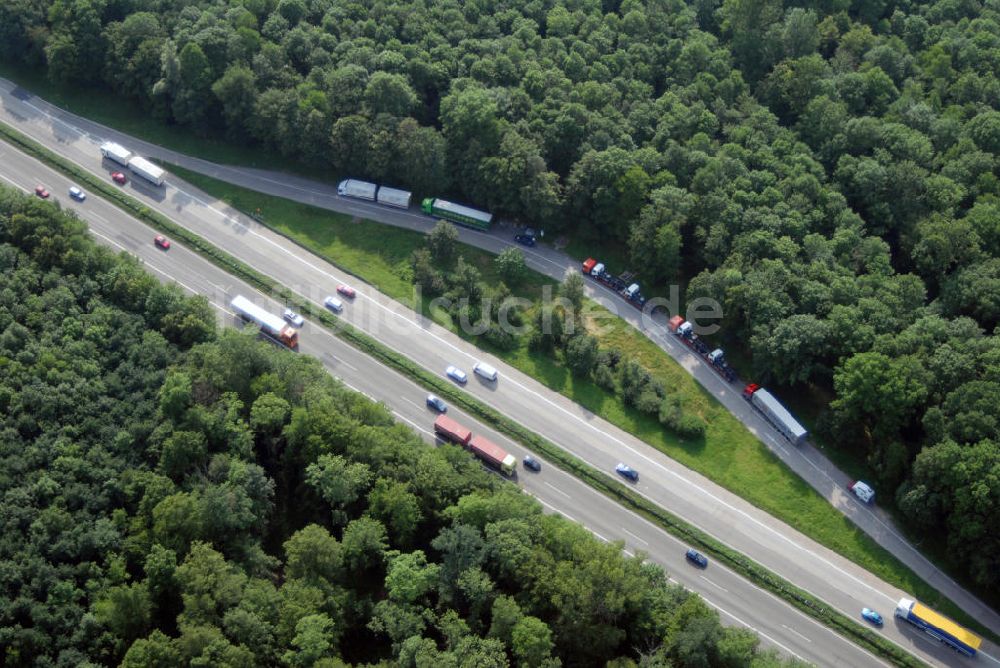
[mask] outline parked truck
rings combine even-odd
[[[479,435],[474,435],[468,443],[468,449],[481,460],[490,466],[498,470],[506,476],[510,477],[514,475],[516,467],[516,460],[514,456],[508,453],[502,448],[484,437]]]
[[[751,383],[746,386],[743,392],[743,397],[749,401],[756,409],[760,411],[769,422],[791,442],[795,445],[799,445],[805,441],[808,431],[800,425],[786,408],[770,393],[756,384]]]
[[[457,204],[438,198],[427,198],[422,201],[421,209],[426,214],[452,222],[484,231],[490,228],[494,216],[490,213],[477,210],[463,205]]]
[[[127,166],[132,153],[124,147],[116,143],[108,141],[103,143],[100,147],[102,156],[123,166]]]
[[[237,295],[230,304],[234,311],[245,321],[252,322],[259,326],[262,332],[290,348],[296,348],[298,344],[298,334],[297,330],[284,322],[282,318],[263,309],[241,295]]]
[[[377,185],[373,183],[352,179],[348,179],[339,183],[337,187],[338,195],[360,199],[368,201],[375,201],[376,197]]]
[[[411,192],[385,186],[380,186],[377,193],[376,202],[382,205],[403,209],[409,209],[411,198]]]
[[[942,615],[913,600],[903,598],[898,603],[894,615],[919,629],[935,640],[968,657],[974,657],[982,642],[981,638]]]
[[[435,434],[445,440],[462,446],[467,447],[472,436],[472,431],[463,426],[453,419],[443,414],[435,418],[434,427]]]
[[[668,329],[698,355],[704,359],[708,364],[728,382],[732,383],[738,378],[734,369],[728,365],[724,352],[721,348],[712,349],[694,333],[693,325],[681,316],[675,315],[668,320]]]
[[[128,160],[128,168],[135,174],[143,178],[157,186],[163,185],[165,171],[156,165],[142,157],[134,156]]]
[[[582,263],[582,273],[587,276],[601,283],[616,292],[629,303],[638,308],[642,309],[645,305],[646,299],[642,294],[638,283],[634,281],[635,273],[631,272],[626,272],[620,275],[613,275],[606,269],[605,265],[593,258],[589,258]]]

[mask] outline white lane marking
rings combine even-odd
[[[698,575],[701,579],[715,587],[729,594],[729,590],[709,579],[703,575]]]
[[[87,216],[95,219],[101,222],[106,225],[110,224],[106,219],[98,214],[88,210]]]
[[[634,539],[639,542],[643,544],[648,546],[650,544],[646,541],[635,534],[628,530],[623,527],[622,530]]]
[[[800,633],[794,629],[784,624],[781,624],[782,627],[794,634],[798,636],[807,642],[812,642],[812,640]]]
[[[804,658],[783,644],[753,625],[747,622],[721,607],[703,595],[701,595],[703,599],[706,603],[739,623],[782,649],[792,656],[804,662],[808,663]]]
[[[556,492],[562,495],[568,499],[573,498],[569,494],[546,481],[545,480],[544,484]]]
[[[882,596],[887,600],[891,601],[895,599],[874,588],[850,574],[844,571],[835,565],[803,546],[798,545],[795,541],[781,534],[775,530],[755,520],[742,511],[734,508],[730,505],[715,498],[715,496],[673,472],[665,469],[674,476],[706,494],[708,494],[713,500],[717,500],[728,508],[732,509],[746,517],[762,528],[764,528],[771,533],[778,536],[783,540],[792,545],[804,553],[819,559],[819,560],[843,575]],[[953,580],[941,571],[912,545],[907,541],[890,526],[884,522],[868,508],[862,508],[862,512],[868,512],[873,519],[877,523],[890,533],[904,546],[920,559],[930,566],[933,571],[945,579],[954,586],[959,587]],[[96,137],[85,131],[70,124],[58,117],[44,110],[40,109],[34,105],[24,100],[17,101],[54,121],[59,123],[74,131],[82,137],[89,137],[92,143],[100,143],[100,138]],[[307,192],[314,192],[317,194],[323,194],[316,191],[308,191],[307,189],[281,182],[261,176],[238,172],[246,175],[279,185],[284,188],[295,189]],[[803,454],[796,451],[796,454],[800,455],[806,462],[822,475],[832,482],[836,487],[836,482],[821,468]],[[178,191],[183,193],[215,212],[215,208],[208,205],[199,199],[180,189],[175,187]],[[421,215],[414,214],[410,212],[404,212],[409,216],[415,219],[424,219],[425,217]],[[656,465],[662,469],[663,467],[653,462],[643,455],[638,455],[645,460]],[[592,425],[587,425],[602,434],[604,433]],[[434,334],[430,332],[425,332],[430,334],[442,342],[442,340]],[[637,330],[645,332],[646,330],[633,325]],[[594,287],[599,288],[605,287],[598,284],[593,284]],[[635,452],[632,448],[626,445],[622,444],[631,451]],[[446,343],[451,348],[457,350],[454,346]],[[690,355],[694,356],[693,351],[687,351]],[[608,437],[614,440],[620,442],[612,436]],[[176,155],[180,156],[183,154],[172,152]],[[765,429],[770,429],[769,425],[765,425]],[[716,380],[721,383],[721,379],[716,378]],[[477,232],[474,230],[467,230],[470,232]],[[205,161],[201,161],[207,164],[212,164]],[[979,600],[972,597],[977,603]],[[464,351],[458,351],[467,355]],[[668,339],[669,337],[664,336],[664,339]],[[385,308],[379,304],[380,308]]]
[[[977,652],[977,656],[985,657],[987,659],[997,664],[1000,664],[1000,660],[999,660],[991,655],[981,652]]]
[[[421,405],[414,401],[406,397],[400,397],[402,400],[418,408],[423,408]]]
[[[434,435],[430,431],[426,429],[415,423],[398,412],[394,410],[392,412],[395,416],[404,421],[410,425],[415,429],[428,435]]]
[[[339,364],[348,368],[356,372],[358,371],[358,369],[349,363],[341,359],[342,360],[338,360]]]

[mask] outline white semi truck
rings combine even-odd
[[[135,156],[128,161],[128,168],[135,174],[142,177],[155,185],[159,186],[163,185],[165,171],[151,162],[141,157]]]
[[[338,195],[371,201],[375,201],[376,197],[377,185],[373,183],[352,179],[348,179],[339,183],[337,189]]]
[[[404,209],[409,209],[411,198],[411,192],[385,186],[381,186],[378,191],[377,196],[377,203],[388,206]]]
[[[128,166],[129,160],[132,156],[132,153],[124,147],[114,142],[104,142],[100,147],[102,156],[123,166]]]

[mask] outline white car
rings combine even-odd
[[[73,199],[83,202],[86,198],[86,194],[78,187],[74,185],[69,188],[69,194]]]
[[[849,484],[848,488],[856,497],[864,503],[870,505],[874,502],[875,496],[875,490],[869,485],[862,481],[853,481]]]
[[[283,313],[283,318],[292,325],[296,327],[302,327],[304,323],[303,317],[290,309],[285,309]]]
[[[468,380],[467,375],[464,371],[452,365],[449,365],[446,370],[446,375],[457,382],[461,384],[465,384]]]
[[[324,301],[325,306],[331,310],[336,313],[342,312],[343,308],[343,302],[339,299],[331,295],[326,297]]]

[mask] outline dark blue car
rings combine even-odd
[[[633,482],[637,482],[639,478],[639,474],[633,469],[623,463],[618,463],[616,466],[616,472]]]
[[[702,568],[706,568],[708,564],[708,560],[705,556],[693,549],[688,549],[685,556],[687,560]]]
[[[447,406],[442,399],[433,394],[429,394],[426,399],[426,404],[439,413],[447,413]]]
[[[529,455],[523,458],[523,466],[527,469],[537,472],[541,471],[541,466],[540,462],[533,457]]]
[[[883,617],[877,612],[866,607],[861,612],[863,618],[874,625],[880,627],[884,625]]]
[[[527,228],[514,236],[515,241],[529,247],[536,245],[536,238],[535,231],[531,228]]]

